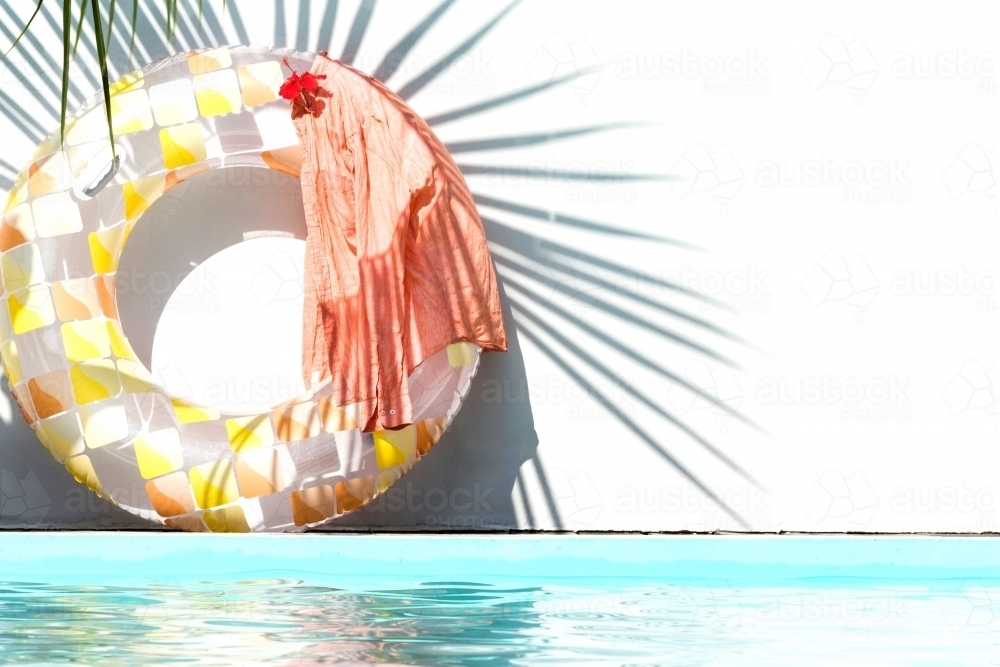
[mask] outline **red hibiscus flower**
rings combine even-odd
[[[279,89],[279,93],[283,98],[292,102],[293,108],[293,115],[300,115],[303,110],[317,117],[322,110],[322,101],[316,99],[319,91],[319,80],[325,79],[326,75],[315,75],[309,72],[299,73],[292,69],[287,58],[283,60],[286,67],[291,71],[290,75]]]

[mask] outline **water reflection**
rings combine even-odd
[[[137,586],[0,583],[0,662],[40,664],[76,662],[107,665],[165,664],[392,665],[533,665],[544,664],[671,665],[725,664],[754,665],[847,664],[852,657],[861,664],[955,664],[995,664],[1000,626],[992,603],[999,589],[976,582],[959,590],[937,591],[917,587],[742,588],[723,581],[692,581],[685,584],[563,581],[558,585],[521,586],[455,581],[381,586],[376,589],[322,587],[299,580],[251,580],[234,582],[168,583]]]

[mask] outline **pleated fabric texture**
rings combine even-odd
[[[482,225],[471,194],[456,164],[430,128],[395,94],[375,79],[320,53],[310,71],[325,76],[319,93],[320,113],[297,116],[295,124],[303,154],[301,182],[307,227],[303,354],[303,374],[308,386],[331,381],[335,405],[356,405],[363,431],[400,428],[413,421],[406,378],[421,362],[454,342],[465,341],[490,351],[506,351],[507,341],[495,274]]]

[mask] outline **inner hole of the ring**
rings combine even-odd
[[[306,230],[299,179],[269,169],[242,166],[212,170],[180,183],[153,203],[133,230],[120,259],[116,290],[122,328],[138,357],[170,394],[219,409],[225,414],[256,414],[302,393],[301,361],[303,276]]]

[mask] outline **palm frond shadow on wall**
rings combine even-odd
[[[540,458],[521,345],[522,336],[638,442],[642,443],[737,527],[751,526],[706,480],[706,474],[685,462],[672,443],[695,447],[730,474],[761,488],[750,472],[647,389],[628,379],[636,368],[754,430],[762,429],[734,408],[614,332],[626,326],[717,365],[738,368],[738,364],[716,348],[719,343],[742,346],[745,341],[693,311],[692,303],[724,308],[708,296],[595,253],[604,241],[653,243],[698,253],[681,240],[641,232],[616,220],[592,220],[476,191],[477,177],[511,176],[533,183],[667,181],[669,175],[584,173],[533,168],[512,163],[498,166],[469,161],[471,155],[494,154],[612,132],[642,132],[642,125],[619,123],[531,132],[513,136],[467,137],[447,144],[473,188],[496,264],[510,340],[509,353],[486,355],[462,411],[433,452],[400,481],[409,494],[438,489],[449,497],[457,490],[483,500],[453,523],[449,517],[428,517],[426,509],[403,502],[402,509],[377,502],[326,529],[406,528],[438,523],[447,528],[580,528],[563,518],[557,492]],[[110,32],[108,58],[112,78],[166,55],[233,42],[249,43],[247,4],[229,0],[223,9],[218,3],[177,0],[172,41],[161,28],[168,19],[160,3],[139,1],[133,46],[130,6],[122,2]],[[37,143],[59,122],[61,95],[57,74],[62,65],[44,49],[36,31],[63,32],[59,17],[49,4],[42,4],[36,23],[6,60],[8,71],[36,93],[31,101],[20,100],[0,89],[0,112],[28,139]],[[378,19],[378,0],[363,0],[351,16],[337,0],[289,2],[274,0],[274,45],[306,50],[327,50],[347,64],[355,63],[370,26]],[[465,35],[458,35],[445,55],[398,85],[394,83],[413,49],[458,0],[443,0],[391,45],[371,72],[409,102],[445,73],[504,20],[516,20],[516,0]],[[52,479],[64,480],[67,489],[75,484],[35,441],[29,428],[17,419],[0,425],[4,465],[15,477],[30,472],[48,481],[47,495],[57,498],[47,520],[75,525],[148,526],[94,496],[92,507],[61,514],[58,506],[66,490],[53,487]],[[542,101],[544,95],[592,72],[583,69],[426,117],[436,131],[452,122],[494,114],[511,105]],[[100,87],[92,21],[86,19],[68,92],[69,108],[75,108]],[[0,36],[13,42],[18,17],[6,2],[0,8]],[[0,187],[9,189],[19,168],[0,157]],[[553,230],[586,234],[587,243],[551,241]],[[345,20],[350,26],[339,50],[331,43],[337,24]],[[629,285],[655,285],[657,295],[673,295],[682,306]],[[659,421],[655,431],[634,416],[637,408]],[[298,5],[296,26],[286,23],[287,5]],[[534,501],[524,482],[528,477],[541,488]],[[499,401],[486,398],[494,387],[502,387]],[[581,303],[593,317],[579,314]]]

